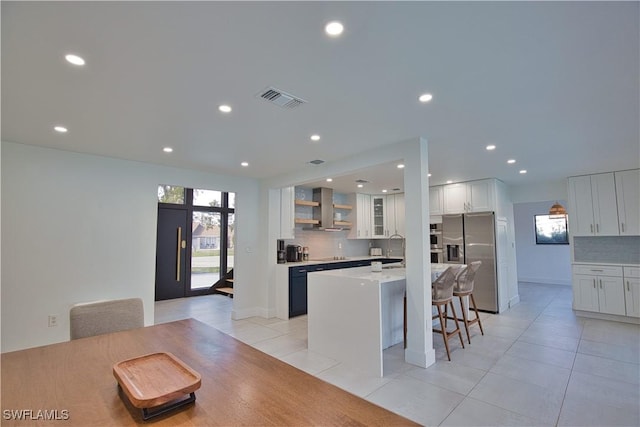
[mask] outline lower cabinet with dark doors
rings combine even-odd
[[[311,272],[367,266],[373,261],[380,261],[384,264],[391,263],[396,263],[402,261],[401,259],[391,258],[377,258],[375,259],[370,259],[354,261],[346,261],[321,264],[315,264],[292,267],[289,268],[289,318],[296,316],[307,314],[307,274]]]

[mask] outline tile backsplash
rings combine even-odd
[[[594,237],[580,237],[576,236],[574,239],[574,262],[593,262],[631,264],[640,264],[640,236],[616,236]]]
[[[304,230],[296,227],[295,234],[296,238],[292,240],[286,240],[285,244],[296,244],[309,247],[310,255],[310,259],[315,259],[328,258],[336,256],[352,257],[359,256],[365,256],[369,254],[370,240],[363,240],[347,239],[347,231],[328,232],[324,231]],[[374,240],[372,246],[381,247],[380,245],[376,245]]]

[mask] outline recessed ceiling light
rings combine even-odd
[[[325,27],[325,32],[329,35],[333,37],[335,37],[341,35],[344,29],[343,24],[337,21],[333,21],[328,23]]]
[[[496,146],[494,145],[487,145],[486,148],[486,150],[491,151],[496,149]]]
[[[69,130],[65,127],[61,126],[56,126],[55,125],[54,130],[60,133],[65,133]]]
[[[249,165],[249,163],[245,161],[243,162],[241,162],[241,166],[244,167],[248,167]]]
[[[357,184],[358,189],[359,188],[363,188],[365,186],[362,184]]]
[[[397,167],[398,169],[402,169],[406,166],[403,164],[398,164]]]
[[[428,173],[428,177],[431,177],[433,175],[430,173]]]
[[[310,138],[313,141],[319,141],[320,139],[320,135],[314,134],[315,135],[311,135]]]
[[[421,95],[418,98],[420,102],[425,103],[429,102],[433,99],[433,95],[429,93],[425,93]]]
[[[331,178],[327,178],[326,180],[327,182],[331,182],[334,180]]]
[[[218,106],[219,111],[223,112],[224,113],[228,113],[232,111],[232,108],[228,105],[223,105],[225,104]]]
[[[64,57],[68,62],[74,65],[81,66],[85,65],[85,60],[79,56],[72,54],[68,54]]]
[[[169,147],[164,147],[163,150],[164,152],[169,153],[173,152],[173,148]]]
[[[527,170],[523,170],[525,169],[521,170],[518,172],[521,174],[526,174],[527,172]]]
[[[453,183],[453,181],[451,180],[447,180],[446,183],[449,184]]]
[[[383,193],[387,193],[388,190],[387,189],[383,189],[382,192]]]
[[[507,160],[507,162],[508,164],[512,164],[516,163],[516,160],[514,159],[511,159]]]

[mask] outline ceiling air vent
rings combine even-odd
[[[369,181],[362,179],[357,179],[355,182],[359,184],[364,184],[369,183]]]
[[[319,165],[323,163],[324,163],[324,161],[319,159],[314,160],[308,162],[311,164],[318,165]]]
[[[292,109],[297,107],[308,102],[295,96],[280,90],[273,87],[269,87],[257,95],[257,96],[282,108]]]

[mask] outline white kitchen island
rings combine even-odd
[[[383,366],[383,349],[402,342],[404,337],[404,297],[406,286],[406,270],[395,265],[391,265],[379,272],[372,272],[371,266],[308,273],[308,347],[310,351],[330,357],[365,373],[381,377],[384,373]],[[435,280],[450,264],[431,264],[431,280]]]
[[[383,377],[383,349],[403,341],[404,309],[403,301],[406,284],[404,268],[393,268],[385,269],[381,272],[372,272],[370,266],[308,273],[308,349],[312,351],[335,359],[365,373]]]

